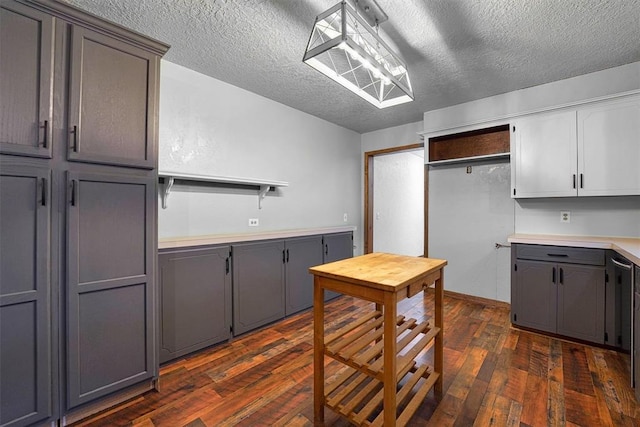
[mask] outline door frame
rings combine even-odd
[[[373,252],[373,227],[374,205],[373,195],[374,175],[374,169],[373,164],[375,156],[416,150],[424,147],[424,143],[418,143],[401,146],[365,152],[364,155],[364,254]],[[425,164],[424,175],[424,248],[423,257],[428,256],[428,165]]]

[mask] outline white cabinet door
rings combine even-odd
[[[517,198],[577,196],[577,173],[576,110],[529,116],[516,121],[512,125],[513,149],[515,156],[512,173],[514,177],[513,182],[512,196]]]
[[[579,196],[624,195],[640,195],[640,95],[624,100],[596,105],[578,110],[578,148]]]

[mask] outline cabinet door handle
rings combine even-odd
[[[559,268],[559,283],[562,284],[563,284],[563,268]]]
[[[285,250],[283,248],[282,255],[282,259],[283,265],[286,261],[285,254]]]
[[[71,196],[70,200],[71,206],[76,206],[77,200],[77,188],[76,180],[72,180],[71,183]]]
[[[47,179],[43,177],[42,179],[41,177],[41,206],[46,206],[47,204],[47,198],[46,200],[47,194]]]
[[[41,144],[44,147],[42,148],[47,148],[48,142],[48,120],[44,120],[43,126],[41,126],[43,129],[43,140]]]
[[[78,139],[77,135],[78,133],[78,129],[77,125],[74,125],[72,130],[71,131],[73,138],[71,142],[71,146],[70,148],[75,152],[79,151],[78,150]]]
[[[580,175],[580,188],[584,188],[584,177],[582,173]]]
[[[286,249],[286,261],[288,264],[289,260],[289,249]]]
[[[576,174],[573,174],[573,189],[576,189]]]
[[[556,283],[556,269],[554,266],[552,269],[552,283]]]
[[[228,257],[227,257],[225,262],[225,266],[226,274],[229,274],[230,270],[230,261]]]
[[[325,255],[328,255],[328,244],[325,244]]]

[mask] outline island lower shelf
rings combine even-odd
[[[384,422],[383,400],[384,394],[383,369],[383,313],[376,310],[363,317],[358,321],[326,336],[324,354],[346,365],[338,374],[328,380],[325,390],[325,405],[357,425],[372,426],[382,426]],[[432,325],[431,320],[419,323],[414,319],[398,316],[396,320],[396,383],[397,421],[399,425],[405,425],[412,416],[441,375],[434,371],[433,367],[425,364],[418,364],[415,360],[420,354],[429,350],[441,329]]]

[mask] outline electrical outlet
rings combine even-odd
[[[348,222],[348,215],[349,214],[345,213],[343,215],[343,220],[344,222]]]
[[[250,218],[248,221],[248,225],[254,227],[259,226],[259,219],[257,218]]]
[[[562,211],[561,210],[560,215],[561,213],[560,222],[565,223],[570,223],[571,218],[571,214],[570,211]]]

